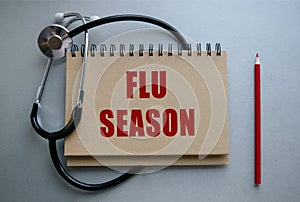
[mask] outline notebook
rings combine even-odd
[[[168,50],[164,50],[161,44],[158,44],[158,49],[154,51],[152,43],[145,51],[142,44],[136,51],[132,45],[126,50],[124,44],[117,48],[114,44],[108,45],[102,45],[98,46],[92,45],[88,55],[84,84],[85,93],[84,97],[82,117],[75,131],[65,139],[65,146],[64,153],[67,159],[67,166],[147,166],[190,165],[220,165],[227,164],[229,160],[229,145],[227,99],[227,74],[226,51],[221,51],[219,43],[216,46],[217,50],[211,50],[209,43],[203,51],[199,43],[194,51],[189,44],[189,50],[183,50],[179,48],[175,52],[170,44]],[[67,121],[76,103],[82,65],[82,54],[74,48],[67,53],[66,72],[66,91],[65,116]],[[108,52],[106,46],[110,47]]]

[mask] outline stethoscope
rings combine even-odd
[[[134,175],[135,169],[130,170],[128,173],[125,173],[116,178],[106,182],[98,184],[91,184],[82,182],[76,179],[69,174],[62,164],[58,156],[56,141],[70,135],[76,128],[80,121],[82,112],[82,106],[84,94],[84,78],[87,60],[89,35],[88,30],[95,27],[110,23],[124,21],[138,21],[153,24],[162,28],[170,32],[178,41],[182,46],[183,49],[188,49],[187,43],[183,36],[174,27],[163,21],[155,18],[142,15],[134,15],[130,14],[122,15],[116,15],[100,18],[96,16],[90,17],[85,17],[78,13],[70,12],[72,13],[57,13],[55,16],[55,22],[58,24],[53,24],[43,29],[38,38],[38,44],[41,51],[44,54],[49,58],[46,67],[40,86],[38,88],[37,95],[32,107],[31,116],[30,114],[31,123],[35,131],[41,136],[49,141],[49,148],[52,161],[59,175],[67,182],[75,187],[83,190],[94,191],[105,189],[119,184],[128,179]],[[77,103],[72,111],[70,120],[62,129],[51,132],[45,130],[42,126],[39,111],[42,107],[41,102],[45,86],[53,59],[57,59],[64,58],[66,50],[71,46],[73,37],[78,35],[84,31],[85,38],[82,68],[78,93]],[[80,20],[83,24],[70,31],[67,28],[73,23]],[[63,23],[65,18],[72,18],[63,26],[57,23]]]

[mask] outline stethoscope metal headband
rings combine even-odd
[[[120,184],[135,174],[131,174],[137,169],[132,169],[127,173],[122,174],[121,176],[106,182],[97,184],[91,184],[82,182],[72,177],[63,166],[59,158],[56,144],[56,140],[66,137],[73,132],[80,121],[82,110],[81,105],[83,97],[83,82],[87,57],[88,45],[88,30],[94,27],[110,23],[122,21],[136,21],[145,22],[156,25],[171,32],[171,33],[182,45],[183,50],[188,48],[185,38],[172,26],[158,19],[146,16],[138,15],[120,15],[110,16],[96,20],[86,24],[85,17],[77,13],[68,13],[63,16],[68,17],[74,16],[82,20],[83,25],[76,28],[68,33],[68,30],[62,26],[58,25],[51,25],[42,31],[38,40],[39,46],[42,52],[49,57],[47,65],[41,84],[38,89],[36,100],[33,104],[30,116],[31,122],[34,129],[41,136],[49,140],[49,148],[52,161],[59,175],[67,182],[75,187],[83,190],[92,191],[101,190]],[[39,108],[41,108],[41,100],[44,88],[52,61],[52,58],[59,58],[65,54],[65,48],[72,43],[71,38],[81,33],[81,32],[85,32],[85,47],[84,58],[78,97],[78,102],[74,109],[73,109],[71,117],[68,123],[60,130],[53,132],[49,132],[43,129],[40,123]],[[72,19],[69,24],[76,20]]]

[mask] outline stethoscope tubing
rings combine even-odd
[[[155,25],[164,29],[170,32],[178,41],[182,46],[183,49],[188,49],[187,43],[185,39],[179,31],[175,28],[169,24],[159,19],[154,18],[152,17],[141,15],[129,14],[126,14],[122,15],[117,15],[109,16],[92,21],[86,24],[84,24],[72,30],[67,35],[71,38],[85,31],[102,25],[116,22],[129,21],[135,21],[147,23]]]
[[[54,166],[61,177],[67,182],[71,185],[79,189],[87,191],[97,191],[109,188],[117,185],[125,181],[135,175],[132,173],[125,173],[109,181],[103,183],[95,184],[85,183],[78,180],[71,176],[66,170],[61,162],[59,158],[56,144],[56,140],[49,140],[49,149],[52,161]]]

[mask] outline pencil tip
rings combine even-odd
[[[258,53],[256,53],[256,57],[259,57]]]

